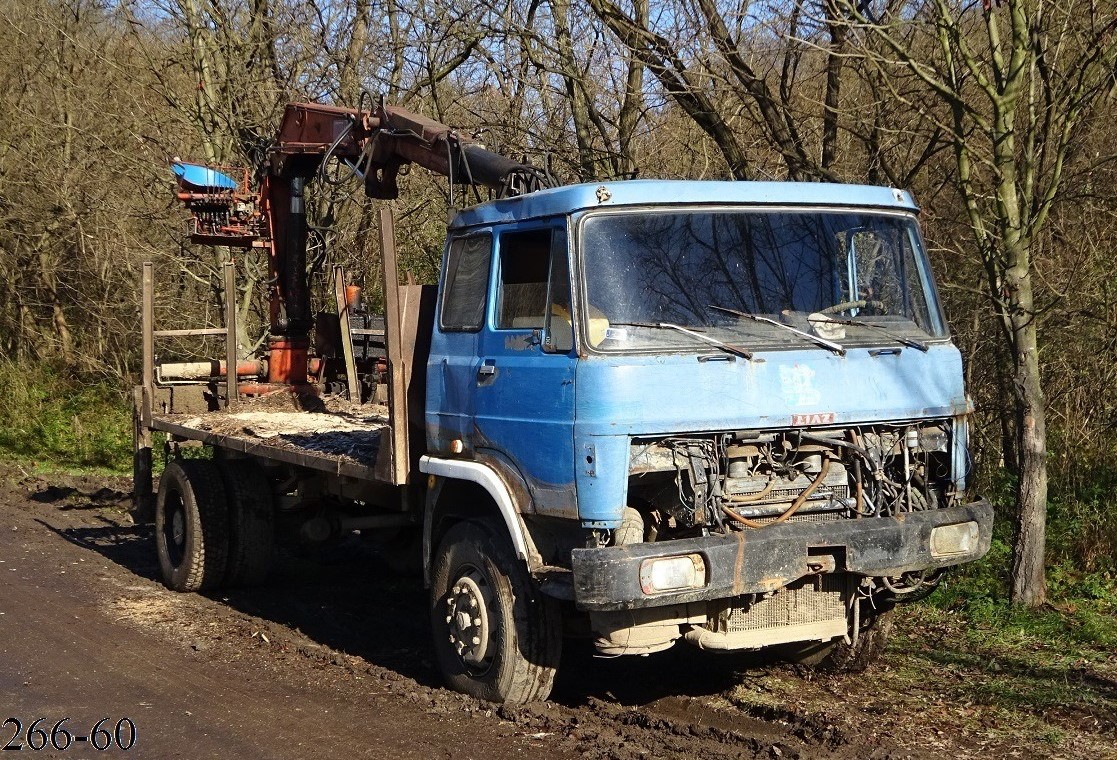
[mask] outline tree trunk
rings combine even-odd
[[[620,158],[619,164],[620,172],[634,175],[639,169],[639,164],[633,154],[633,137],[643,109],[643,83],[645,68],[637,56],[630,53],[626,81],[626,87],[618,118],[617,127]],[[635,0],[633,4],[634,20],[641,28],[648,24],[649,5],[648,0]]]
[[[827,27],[831,43],[826,60],[826,85],[824,101],[821,167],[824,171],[830,171],[836,160],[838,152],[838,111],[839,105],[845,42],[848,28],[841,16],[839,8],[833,0],[827,0],[825,6]]]
[[[1021,462],[1022,458],[1019,442],[1020,438],[1017,414],[1017,403],[1013,384],[1009,379],[1009,371],[1012,361],[1011,357],[1005,356],[1007,347],[1002,344],[997,347],[996,365],[997,414],[999,422],[1001,441],[1001,456],[1003,468],[1014,478],[1019,478],[1021,471]]]
[[[665,92],[717,145],[734,180],[748,180],[754,178],[744,145],[701,85],[702,75],[688,68],[673,43],[629,16],[610,0],[588,0],[597,15],[632,53],[634,57],[658,79]]]
[[[1045,536],[1048,480],[1046,458],[1045,402],[1040,380],[1036,319],[1032,307],[1032,291],[1030,274],[1013,283],[1014,275],[1010,269],[1007,280],[1011,283],[1010,287],[1019,287],[1019,308],[1013,316],[1015,374],[1014,383],[1017,417],[1017,447],[1019,454],[1019,470],[1013,563],[1011,574],[1011,598],[1013,603],[1034,607],[1042,605],[1046,599],[1045,568]]]
[[[357,0],[354,11],[354,18],[344,61],[339,71],[338,80],[339,99],[341,103],[356,107],[358,103],[362,86],[360,75],[360,65],[368,40],[371,3],[366,0]],[[369,104],[370,108],[376,104]]]
[[[570,22],[570,8],[567,0],[552,0],[551,4],[555,27],[556,43],[561,71],[573,124],[577,147],[579,171],[579,180],[583,182],[592,182],[597,178],[596,163],[592,143],[590,119],[585,94],[580,87],[581,74],[574,52]]]
[[[194,118],[201,134],[206,161],[210,164],[219,164],[225,157],[215,107],[219,100],[214,68],[218,65],[220,54],[210,32],[207,28],[204,13],[198,0],[180,0],[180,9],[186,22],[192,57],[193,73],[199,80],[195,91]]]

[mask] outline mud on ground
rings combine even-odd
[[[558,757],[624,760],[667,757],[756,758],[1117,757],[1117,661],[1090,662],[1055,673],[1029,668],[1026,657],[995,667],[979,653],[960,652],[950,619],[914,627],[909,617],[880,667],[862,676],[831,677],[749,655],[714,655],[681,647],[644,658],[597,659],[585,644],[569,645],[552,701],[513,709],[483,703],[441,688],[429,645],[424,592],[419,581],[393,576],[371,546],[355,537],[316,558],[285,557],[266,588],[223,592],[211,597],[168,592],[159,582],[150,527],[130,524],[128,481],[76,476],[29,477],[17,471],[0,482],[0,712],[27,722],[40,716],[89,720],[113,709],[136,720],[141,738],[128,756],[149,757]],[[1029,707],[1019,683],[1048,678],[1067,686],[1066,704]]]

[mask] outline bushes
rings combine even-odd
[[[0,430],[0,459],[17,460],[23,463],[79,468],[101,468],[124,472],[131,468],[131,412],[124,391],[115,384],[104,380],[77,376],[59,366],[47,363],[14,363],[3,359],[0,366]]]
[[[1077,488],[1065,488],[1056,483],[1049,501],[1048,520],[1049,554],[1054,561],[1071,563],[1087,572],[1102,572],[1117,576],[1117,508],[1113,505],[1117,498],[1117,474],[1111,468],[1093,468],[1090,473],[1080,473]]]
[[[984,643],[1007,648],[1036,645],[1063,647],[1066,652],[1108,651],[1117,646],[1117,563],[1113,553],[1117,534],[1117,510],[1107,509],[1102,498],[1108,489],[1101,489],[1090,499],[1080,491],[1076,498],[1069,496],[1067,490],[1054,483],[1049,508],[1047,558],[1048,603],[1036,610],[1010,605],[1008,576],[1011,568],[1012,514],[1012,483],[1007,481],[990,484],[989,494],[999,510],[990,551],[981,561],[954,570],[927,602],[934,607],[963,614],[969,625],[968,635]]]

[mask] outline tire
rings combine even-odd
[[[161,477],[156,505],[155,530],[157,554],[164,583],[171,589],[183,592],[213,590],[225,581],[228,553],[228,508],[225,489],[217,466],[209,460],[177,460],[169,463]]]
[[[503,525],[487,519],[455,523],[441,540],[432,564],[431,617],[437,659],[447,685],[456,690],[489,701],[516,705],[547,698],[552,688],[561,653],[561,613],[556,601],[538,592],[523,562],[515,557]]]
[[[269,573],[275,557],[275,510],[271,484],[263,470],[254,461],[242,459],[220,461],[218,465],[228,497],[229,511],[229,550],[225,581],[227,586],[253,586],[263,584]]]
[[[849,644],[840,639],[829,642],[794,645],[783,648],[781,653],[786,660],[809,666],[821,672],[837,674],[863,672],[876,662],[884,652],[892,632],[894,620],[894,607],[880,608],[875,610],[863,601],[860,613],[860,628],[856,644]]]

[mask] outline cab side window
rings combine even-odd
[[[492,236],[488,233],[455,239],[451,242],[447,260],[440,325],[444,331],[475,331],[480,329],[484,320],[486,298],[488,286],[492,248]]]
[[[541,229],[524,232],[507,233],[500,236],[500,286],[497,329],[542,329],[545,325],[547,289],[551,241],[551,229]]]
[[[549,228],[507,233],[500,236],[500,277],[498,301],[497,329],[548,329],[544,350],[568,352],[573,345],[565,230]]]

